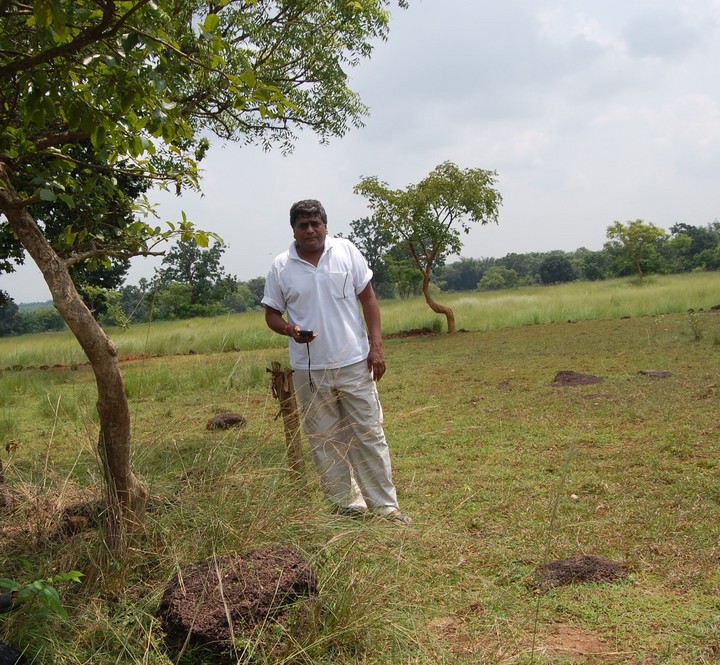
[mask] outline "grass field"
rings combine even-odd
[[[271,543],[290,543],[305,553],[318,573],[322,611],[301,633],[288,636],[290,648],[265,656],[263,649],[276,635],[260,635],[252,645],[253,662],[333,665],[620,663],[639,665],[706,665],[720,661],[720,428],[719,413],[720,329],[720,274],[659,278],[640,287],[630,281],[538,288],[491,294],[449,294],[461,334],[386,339],[388,372],[379,385],[401,505],[416,521],[409,529],[330,516],[308,463],[306,493],[287,468],[282,427],[265,371],[273,360],[285,361],[284,339],[266,334],[260,313],[207,321],[177,322],[119,336],[120,353],[139,358],[123,364],[133,414],[134,466],[153,496],[146,540],[124,568],[96,573],[101,550],[95,532],[54,539],[59,507],[101,494],[102,482],[96,455],[95,385],[91,373],[62,341],[50,353],[46,336],[0,340],[2,366],[27,368],[0,373],[0,452],[7,484],[23,500],[1,514],[0,576],[24,582],[77,568],[87,574],[80,585],[60,585],[68,621],[33,603],[0,617],[0,639],[27,650],[33,663],[173,663],[154,615],[165,586],[179,567],[216,554],[247,551]],[[582,553],[608,557],[628,568],[629,576],[621,583],[577,584],[538,593],[530,585],[538,565]],[[414,301],[383,303],[384,333],[438,325],[426,306]],[[244,414],[248,425],[240,429],[209,433],[206,420],[226,408]],[[561,369],[591,374],[602,383],[560,388],[553,381]],[[639,372],[652,369],[670,371],[668,378],[653,378]],[[180,663],[203,663],[187,656]]]
[[[717,305],[720,298],[720,273],[703,272],[669,276],[650,276],[640,286],[636,279],[619,279],[596,282],[578,282],[550,287],[536,286],[492,292],[441,293],[436,296],[438,301],[453,308],[459,328],[471,331],[481,331],[525,325],[571,321],[614,319],[624,317],[653,316],[707,309]],[[126,330],[109,328],[108,332],[124,358],[150,357],[181,354],[202,354],[241,350],[283,349],[286,341],[263,325],[263,312],[254,311],[212,318],[155,322],[135,325]],[[70,332],[0,338],[0,369],[82,364],[87,360]],[[434,314],[421,296],[405,300],[382,301],[383,333],[390,334],[410,329],[427,327],[439,331],[446,330],[445,319]]]

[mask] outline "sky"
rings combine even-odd
[[[677,222],[704,227],[720,217],[720,0],[411,0],[409,10],[393,9],[389,40],[377,43],[372,57],[349,71],[351,86],[371,109],[364,126],[321,146],[312,133],[302,133],[291,156],[214,140],[204,166],[203,195],[156,195],[161,220],[178,220],[183,210],[199,227],[218,233],[227,246],[222,262],[227,273],[242,281],[266,274],[273,257],[287,248],[292,239],[288,213],[292,202],[306,198],[321,199],[328,213],[330,234],[349,233],[351,221],[370,215],[364,199],[352,191],[363,176],[376,176],[395,190],[418,183],[443,161],[497,172],[497,187],[503,198],[498,224],[474,225],[460,255],[467,258],[503,257],[507,254],[602,248],[611,223],[641,219],[667,230]],[[30,258],[16,274],[0,276],[0,287],[19,303],[48,300],[51,295]],[[135,258],[126,284],[151,277],[160,260]]]

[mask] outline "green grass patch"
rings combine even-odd
[[[103,552],[94,532],[56,540],[58,507],[102,495],[92,373],[85,367],[0,372],[0,453],[8,491],[17,499],[2,515],[1,575],[23,582],[74,569],[87,573],[82,583],[59,589],[70,618],[66,622],[34,604],[0,617],[0,639],[27,650],[34,663],[173,663],[154,615],[163,590],[177,568],[216,553],[242,552],[272,543],[292,544],[308,555],[321,580],[317,610],[283,655],[260,656],[260,646],[274,635],[258,635],[256,662],[341,665],[612,662],[634,664],[710,665],[720,655],[720,618],[717,525],[720,521],[718,398],[720,313],[709,310],[718,291],[692,274],[671,296],[666,293],[674,279],[658,278],[641,286],[621,281],[581,293],[569,287],[523,289],[509,294],[448,294],[463,334],[386,339],[387,373],[379,385],[401,505],[416,521],[409,529],[330,516],[307,458],[306,487],[288,471],[282,425],[265,370],[273,360],[286,361],[285,343],[244,347],[218,319],[212,350],[198,345],[208,321],[167,325],[156,333],[166,341],[167,357],[141,352],[122,365],[133,416],[133,464],[152,494],[147,537],[126,568],[94,575]],[[539,594],[527,586],[536,567],[550,559],[591,553],[614,559],[629,568],[629,579],[617,584],[574,585]],[[430,325],[434,318],[423,302],[383,302],[386,333]],[[240,429],[208,432],[207,420],[224,409],[243,413],[248,423]],[[593,374],[601,384],[557,388],[553,378],[561,369]],[[247,340],[261,340],[263,319],[253,312],[246,328],[242,316],[225,318],[230,329],[236,322]],[[651,369],[671,372],[661,380],[638,372]],[[45,353],[21,338],[29,358]],[[625,296],[636,298],[634,311]]]

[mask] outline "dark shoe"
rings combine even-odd
[[[410,526],[413,522],[412,518],[404,514],[398,510],[394,511],[382,517],[387,520],[396,525],[405,526]]]
[[[0,642],[0,665],[21,665],[27,662],[25,657],[4,643]]]
[[[10,592],[0,594],[0,613],[8,612],[18,607],[19,603],[18,593],[15,590]],[[0,665],[2,665],[2,661],[0,661]]]

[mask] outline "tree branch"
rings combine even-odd
[[[82,130],[66,130],[39,139],[34,143],[38,152],[43,151],[56,146],[84,141],[90,138],[90,134]]]
[[[45,51],[28,58],[14,60],[0,67],[0,78],[8,77],[36,66],[53,60],[60,57],[67,57],[94,43],[107,39],[117,33],[123,27],[130,17],[138,11],[143,6],[151,2],[151,0],[140,0],[127,11],[124,15],[120,16],[113,22],[115,15],[116,8],[114,0],[106,0],[97,3],[103,10],[102,20],[96,25],[83,31],[68,43]]]
[[[135,251],[127,250],[111,250],[95,249],[73,255],[73,256],[63,260],[66,267],[70,267],[80,262],[99,257],[110,257],[122,259],[129,259],[138,256],[162,256],[166,253],[162,251],[139,250]]]

